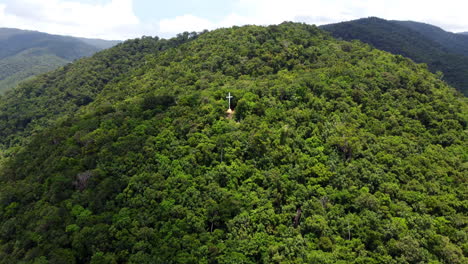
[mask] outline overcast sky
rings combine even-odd
[[[199,1],[187,0],[29,0],[0,0],[0,27],[8,27],[35,30],[55,34],[108,39],[122,39],[135,38],[144,35],[151,36],[170,37],[185,31],[199,31],[235,25],[256,24],[260,25],[277,24],[287,20],[319,25],[366,17],[375,16],[387,19],[420,21],[436,25],[446,30],[454,32],[468,31],[468,0],[446,0],[442,1],[424,0],[260,0],[203,0]]]

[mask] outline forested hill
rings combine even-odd
[[[67,117],[95,100],[105,87],[114,85],[122,79],[128,77],[132,70],[136,69],[147,63],[146,57],[186,42],[197,36],[186,33],[170,40],[148,37],[124,42],[113,48],[102,51],[89,58],[84,58],[57,70],[39,76],[34,79],[21,83],[17,89],[0,97],[0,145],[5,149],[20,145],[32,135],[53,123],[58,119]]]
[[[0,263],[467,263],[467,239],[468,101],[424,67],[401,56],[389,54],[362,43],[335,40],[314,26],[292,23],[267,27],[250,26],[221,29],[201,34],[186,33],[170,40],[147,38],[132,40],[21,85],[0,100],[0,130],[3,147],[0,166]],[[233,95],[233,115],[226,115],[228,92]],[[59,100],[55,105],[48,104],[49,96]]]
[[[119,42],[116,41],[107,41],[103,40],[78,38],[47,34],[42,32],[22,30],[9,28],[0,28],[0,94],[14,87],[21,81],[36,75],[53,70],[74,60],[82,57],[89,56],[100,50],[111,47]]]
[[[378,18],[373,17],[322,26],[321,28],[330,32],[335,37],[347,40],[358,39],[375,47],[395,54],[399,54],[410,58],[417,62],[428,64],[429,68],[432,72],[441,71],[444,76],[444,80],[466,95],[468,95],[468,36],[464,35],[447,32],[437,27],[427,24],[409,21],[389,21]]]
[[[438,27],[429,24],[411,21],[391,21],[404,26],[414,30],[418,32],[427,38],[439,44],[447,50],[448,52],[460,54],[468,56],[468,36],[463,34],[458,34],[450,32],[445,31]]]

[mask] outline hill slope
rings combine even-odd
[[[468,36],[445,31],[438,27],[429,24],[411,21],[391,21],[404,26],[418,32],[427,38],[439,44],[443,47],[449,52],[463,55],[468,56]]]
[[[372,45],[379,49],[402,55],[410,58],[419,63],[426,63],[432,72],[441,71],[445,80],[466,95],[468,95],[468,36],[446,32],[439,28],[426,24],[409,21],[389,21],[373,17],[323,26],[321,28],[330,32],[335,37],[350,40],[356,39]]]
[[[79,58],[89,56],[102,49],[110,47],[118,43],[114,41],[109,41],[89,39],[83,39],[54,35],[33,31],[29,31],[7,28],[0,28],[0,44],[2,48],[0,50],[0,94],[12,88],[21,81],[33,76],[50,71]]]
[[[93,102],[106,86],[113,85],[134,69],[146,63],[145,57],[165,50],[190,40],[192,36],[188,34],[181,34],[176,38],[169,40],[147,37],[126,42],[111,49],[102,51],[89,58],[81,59],[58,70],[41,75],[34,79],[20,84],[17,92],[6,93],[0,101],[0,146],[4,149],[20,145],[23,140],[47,127],[59,118],[63,118],[74,113],[81,107]]]
[[[80,40],[90,45],[98,48],[99,49],[107,49],[112,47],[122,42],[123,41],[111,40],[94,39],[84,38],[77,38]]]
[[[251,26],[222,29],[198,35],[185,34],[169,41],[147,38],[127,42],[24,84],[0,100],[0,124],[2,128],[3,158],[0,163],[0,263],[263,263],[465,263],[467,252],[467,142],[468,102],[426,69],[401,56],[395,56],[360,43],[334,40],[313,26],[291,23],[276,26],[264,27]],[[234,97],[232,118],[226,115],[226,96],[229,91]],[[109,59],[116,58],[129,68],[109,67]],[[62,100],[55,106],[49,106],[47,93]],[[37,110],[27,113],[26,105],[33,105]],[[76,99],[87,95],[86,103]],[[82,77],[85,72],[95,78]]]

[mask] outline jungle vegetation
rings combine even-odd
[[[466,95],[468,95],[468,36],[463,34],[458,34],[445,31],[438,27],[428,24],[411,21],[390,21],[374,17],[370,17],[346,22],[321,26],[321,28],[330,32],[334,37],[346,40],[359,40],[369,44],[379,49],[408,57],[419,63],[426,63],[431,71],[442,76],[445,81]]]
[[[468,249],[467,183],[468,157],[468,100],[421,64],[404,57],[381,51],[361,42],[336,40],[315,26],[288,22],[279,25],[234,27],[199,33],[183,33],[170,40],[148,37],[128,41],[24,83],[0,97],[0,263],[337,263],[467,263]],[[233,116],[228,118],[226,94],[233,94]]]
[[[82,57],[90,56],[98,51],[118,44],[118,41],[109,41],[97,39],[90,39],[53,35],[35,31],[22,30],[11,28],[0,28],[0,94],[14,87],[21,81],[26,80],[42,73],[48,72]]]

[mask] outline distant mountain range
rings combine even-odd
[[[98,39],[90,39],[65,36],[53,35],[35,31],[22,30],[9,28],[0,28],[0,66],[0,94],[9,89],[15,86],[21,81],[36,75],[50,71],[79,58],[91,55],[100,50],[115,46],[120,41],[110,41]]]
[[[426,63],[433,72],[439,71],[443,73],[444,80],[466,95],[468,95],[468,35],[447,32],[438,27],[428,24],[410,21],[390,21],[378,18],[373,17],[322,26],[321,28],[330,32],[334,37],[349,40],[357,39],[380,49],[408,57],[419,63]]]
[[[468,36],[463,34],[458,34],[450,32],[445,31],[437,26],[432,25],[418,22],[410,21],[389,21],[400,25],[411,29],[421,34],[425,37],[439,44],[449,52],[457,53],[462,54],[468,56]]]
[[[380,49],[408,57],[419,63],[426,63],[431,71],[435,72],[440,71],[445,81],[466,95],[468,95],[468,32],[452,33],[435,26],[419,22],[386,20],[373,17],[326,25],[319,27],[329,32],[336,38],[347,40],[357,39]],[[115,46],[120,41],[113,41],[54,35],[39,32],[7,28],[0,28],[0,94],[16,85],[21,81],[36,75],[55,69],[81,57],[89,56],[100,50]]]

